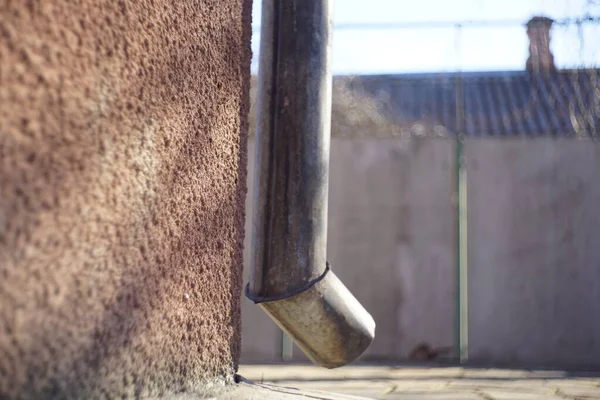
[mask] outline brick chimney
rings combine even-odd
[[[527,34],[529,38],[529,56],[526,63],[526,71],[536,73],[547,73],[556,71],[556,67],[554,63],[554,57],[550,49],[550,31],[554,20],[543,16],[534,16],[527,24]]]

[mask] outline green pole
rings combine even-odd
[[[293,340],[283,331],[281,331],[281,357],[283,361],[288,361],[292,360],[293,354]]]
[[[468,259],[467,246],[467,173],[465,161],[465,131],[464,122],[465,120],[463,86],[462,75],[458,72],[456,80],[456,122],[457,131],[455,167],[457,227],[456,260],[457,269],[456,278],[456,343],[457,355],[460,363],[464,363],[468,357],[468,300],[467,263]]]

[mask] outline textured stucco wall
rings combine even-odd
[[[246,180],[245,168],[250,45],[250,0],[179,1],[161,0],[120,1],[0,1],[0,398],[109,398],[157,395],[172,391],[202,389],[207,382],[231,378],[240,350],[239,295],[242,277],[242,250]]]

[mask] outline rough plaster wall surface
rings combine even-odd
[[[240,349],[240,296],[246,181],[245,169],[250,46],[250,0],[28,1],[0,0],[0,398],[129,398],[205,389],[210,382],[231,380]]]

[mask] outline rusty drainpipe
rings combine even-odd
[[[352,362],[365,351],[374,338],[375,321],[330,269],[326,259],[327,220],[331,103],[331,78],[330,61],[332,0],[263,0],[259,72],[256,164],[251,273],[245,296],[259,305],[293,340],[313,362],[327,368],[336,368]]]

